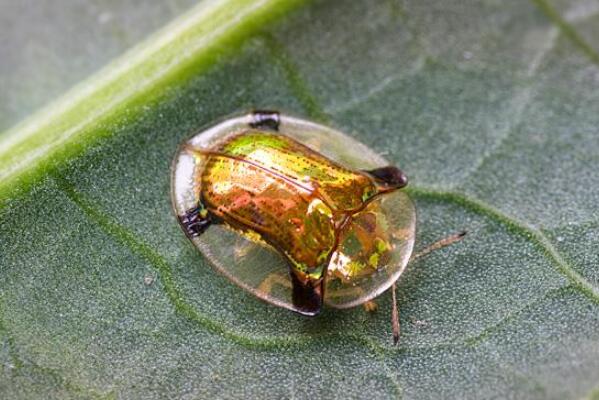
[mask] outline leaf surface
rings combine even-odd
[[[0,393],[6,398],[305,398],[309,397],[434,399],[441,398],[594,398],[599,378],[599,228],[598,203],[599,5],[593,1],[444,1],[394,2],[390,1],[314,2],[297,9],[276,0],[251,3],[233,0],[192,10],[46,109],[0,137]],[[382,295],[376,315],[360,310],[328,311],[310,320],[260,302],[217,275],[184,236],[172,212],[169,195],[170,163],[180,142],[208,123],[254,107],[279,109],[328,123],[364,142],[401,167],[411,178],[409,192],[419,209],[417,249],[458,230],[468,229],[466,240],[413,262],[398,283],[402,333],[399,347],[391,345],[390,294]],[[217,34],[214,27],[231,16],[225,5],[239,5],[237,19]]]

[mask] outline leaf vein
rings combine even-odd
[[[563,276],[572,283],[575,288],[595,303],[599,305],[599,288],[594,286],[582,276],[570,265],[565,260],[545,235],[545,234],[536,228],[507,214],[500,210],[482,201],[457,192],[449,191],[442,191],[420,187],[411,187],[408,192],[417,196],[441,199],[452,202],[485,216],[489,217],[506,225],[509,230],[524,237],[537,246],[555,269]]]
[[[515,110],[511,115],[510,122],[501,134],[498,134],[494,144],[477,159],[473,166],[455,183],[451,186],[454,188],[465,182],[483,167],[488,161],[506,142],[522,123],[523,116],[528,106],[534,98],[532,84],[527,82],[525,87],[521,89],[512,97],[511,101]],[[553,29],[548,32],[548,37],[545,43],[533,58],[528,67],[527,72],[527,77],[531,78],[535,76],[544,58],[554,47],[559,32],[557,29]]]
[[[476,346],[484,341],[493,334],[525,312],[531,309],[549,298],[553,295],[561,293],[572,288],[571,284],[570,285],[554,288],[548,290],[540,297],[528,303],[514,312],[510,312],[504,317],[492,325],[489,326],[484,329],[478,334],[465,339],[463,342],[467,345],[472,346]]]
[[[100,393],[93,389],[83,387],[73,382],[65,377],[58,371],[52,368],[42,366],[31,360],[23,361],[16,353],[16,345],[12,334],[4,321],[3,304],[3,300],[0,296],[0,338],[4,337],[8,347],[7,351],[12,363],[11,369],[16,372],[20,372],[26,369],[42,375],[54,381],[54,382],[72,393],[81,394],[85,394],[94,399],[102,400],[114,398],[111,392],[105,393]]]
[[[383,345],[365,335],[346,332],[331,332],[307,336],[263,337],[239,334],[224,324],[213,320],[194,309],[192,305],[185,301],[183,294],[177,286],[174,280],[172,269],[164,257],[130,231],[99,210],[79,193],[62,177],[54,176],[59,186],[69,199],[75,203],[89,219],[98,225],[103,231],[149,263],[158,273],[162,279],[167,297],[177,312],[206,329],[245,347],[270,349],[308,346],[323,338],[355,341],[361,343],[379,357],[388,353],[402,352],[409,349],[392,347]],[[566,277],[574,289],[586,296],[595,303],[599,305],[599,290],[593,286],[568,265],[544,235],[534,228],[507,215],[483,202],[455,192],[445,192],[422,188],[411,188],[409,192],[418,197],[440,199],[454,203],[503,223],[513,232],[529,239],[539,247],[559,273]],[[464,339],[462,343],[469,344],[475,342],[486,336],[493,327],[503,324],[506,320],[501,320],[474,337]],[[456,342],[432,345],[424,348],[455,347]],[[400,384],[395,382],[397,389],[401,392]]]
[[[327,122],[330,118],[319,103],[316,97],[311,91],[305,81],[302,77],[298,67],[292,60],[291,56],[286,50],[283,44],[278,41],[272,34],[266,33],[259,35],[270,53],[270,56],[283,72],[286,80],[293,95],[300,103],[307,114],[311,118],[318,121]]]
[[[535,5],[536,5],[539,9],[574,45],[577,48],[591,60],[594,64],[599,65],[599,54],[566,19],[561,16],[546,0],[529,0]]]
[[[372,349],[380,349],[385,348],[366,336],[349,333],[328,333],[307,336],[303,335],[280,337],[263,337],[239,334],[224,324],[213,320],[209,317],[199,312],[189,303],[185,300],[184,295],[177,286],[171,267],[164,257],[132,232],[95,207],[92,203],[74,189],[68,181],[62,177],[54,174],[53,177],[61,191],[94,223],[108,235],[150,264],[156,271],[160,277],[164,287],[165,294],[177,312],[210,332],[217,334],[239,345],[250,348],[285,348],[293,346],[309,345],[321,338],[331,338],[348,339],[358,342]]]

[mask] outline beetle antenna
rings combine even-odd
[[[413,261],[434,251],[450,245],[464,238],[467,233],[465,230],[441,239],[433,243],[417,253],[409,261]],[[393,341],[396,346],[398,342],[400,334],[399,311],[397,306],[396,293],[396,283],[394,282],[392,286],[392,321]]]
[[[397,345],[399,340],[400,333],[399,310],[398,310],[396,298],[396,283],[394,282],[392,286],[392,320],[391,318],[393,337],[393,341],[394,345]]]
[[[425,256],[434,251],[450,245],[462,239],[466,236],[467,232],[466,230],[460,232],[441,239],[424,248],[413,256],[410,261],[413,261],[424,256]]]

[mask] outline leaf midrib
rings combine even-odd
[[[476,335],[427,346],[394,347],[382,344],[363,333],[331,332],[315,335],[276,337],[264,337],[240,334],[223,322],[219,322],[199,312],[186,300],[175,281],[171,267],[165,257],[148,244],[138,235],[117,222],[95,204],[81,194],[63,178],[54,174],[54,181],[58,183],[59,188],[81,211],[84,215],[104,232],[133,253],[149,262],[160,276],[166,296],[177,312],[206,329],[244,347],[264,349],[286,349],[296,347],[306,347],[323,338],[359,342],[378,358],[399,353],[445,348],[474,347],[481,345],[494,333],[527,310],[551,296],[572,289],[586,297],[594,303],[599,305],[599,289],[578,273],[541,230],[502,211],[485,202],[462,193],[455,188],[445,191],[424,187],[412,187],[407,191],[415,197],[439,200],[460,206],[477,214],[485,216],[508,228],[512,232],[525,238],[537,248],[552,267],[571,284],[547,290],[534,300],[509,313],[494,323],[481,329]],[[272,57],[284,71],[290,89],[311,118],[324,122],[331,119],[321,106],[302,78],[299,70],[285,53],[285,49],[270,37],[266,37],[265,42],[272,53]],[[599,65],[599,54],[586,43],[578,33],[542,0],[530,0],[537,5],[569,40],[594,63]],[[481,160],[464,176],[464,180],[480,169],[486,160],[494,154],[516,129],[520,122],[516,121]],[[0,331],[8,337],[10,348],[14,344],[0,309]],[[81,393],[81,389],[64,380],[57,371],[42,369],[44,373],[53,374],[72,390]],[[402,392],[401,388],[393,374],[385,372],[398,395]],[[10,357],[17,357],[11,351]]]
[[[309,0],[222,0],[217,2],[204,1],[180,18],[176,19],[164,28],[82,83],[76,86],[64,96],[0,135],[0,195],[6,197],[14,192],[13,185],[27,186],[38,180],[51,161],[58,159],[62,161],[77,155],[94,140],[112,134],[100,128],[103,122],[115,121],[122,117],[139,103],[150,104],[166,94],[164,89],[175,82],[184,81],[190,73],[196,74],[213,64],[217,55],[226,54],[239,46],[260,29],[261,25]]]

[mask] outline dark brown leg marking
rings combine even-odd
[[[397,189],[405,187],[408,183],[408,178],[401,170],[396,167],[392,166],[388,166],[364,171],[371,175],[376,179],[381,182],[390,187],[397,188]]]
[[[293,272],[291,272],[292,290],[292,300],[294,305],[298,308],[298,312],[304,315],[310,316],[314,316],[320,313],[322,306],[323,300],[324,278],[317,281],[308,281],[305,285],[297,278]]]
[[[252,120],[249,125],[253,128],[264,128],[273,130],[277,132],[279,127],[280,121],[280,117],[279,112],[275,111],[267,110],[257,110],[252,113]]]
[[[212,224],[212,220],[209,213],[203,218],[200,214],[203,209],[201,206],[199,206],[186,212],[186,214],[178,217],[181,224],[184,228],[186,233],[189,237],[196,237],[200,235]]]

